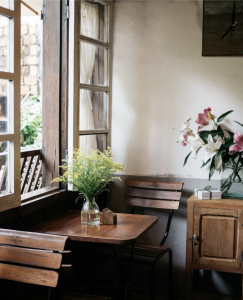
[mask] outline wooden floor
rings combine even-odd
[[[234,297],[224,296],[219,294],[211,293],[205,293],[193,292],[192,296],[192,300],[241,300],[241,298],[239,297]],[[130,298],[132,300],[150,300],[150,296],[148,295],[144,295],[132,294]],[[156,300],[168,300],[168,298],[166,297],[156,296]],[[177,298],[175,296],[174,300],[184,300],[184,298]]]
[[[239,297],[234,297],[226,296],[218,294],[212,293],[211,294],[207,293],[202,293],[194,292],[192,296],[192,300],[241,300],[241,298]]]

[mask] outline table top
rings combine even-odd
[[[130,244],[134,242],[140,235],[151,227],[158,221],[158,217],[154,216],[146,215],[117,214],[117,225],[105,225],[101,224],[97,226],[90,226],[81,224],[81,211],[69,211],[57,217],[50,219],[41,223],[34,227],[32,227],[30,231],[57,235],[68,236],[71,240],[76,241],[96,242],[100,243],[115,244]]]

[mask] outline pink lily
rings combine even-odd
[[[210,131],[212,130],[216,130],[217,128],[216,124],[214,122],[214,116],[209,112],[211,112],[211,108],[210,107],[206,109],[205,108],[204,113],[202,113],[198,114],[198,117],[196,121],[195,122],[200,125],[198,128],[198,130],[201,131],[205,126],[209,126],[208,130]]]
[[[232,151],[241,152],[243,151],[243,135],[239,132],[238,132],[234,134],[234,140],[236,144],[229,147],[229,153],[231,156],[232,152],[231,154]]]

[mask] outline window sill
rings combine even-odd
[[[21,197],[22,202],[20,208],[19,206],[18,211],[20,215],[20,217],[23,217],[34,212],[39,210],[44,209],[59,202],[67,200],[72,198],[71,192],[55,188],[44,188],[27,194],[26,193],[25,197]]]
[[[25,205],[29,203],[32,203],[33,201],[37,201],[46,197],[46,196],[50,196],[65,191],[58,189],[60,188],[53,188],[49,187],[47,188],[42,188],[38,190],[37,190],[24,194],[21,195],[21,206]]]

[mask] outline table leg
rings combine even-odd
[[[129,266],[127,275],[126,276],[126,271],[120,258],[115,244],[113,246],[119,269],[122,281],[122,287],[123,299],[126,300],[127,297],[129,284],[131,272],[133,259],[134,249],[134,245],[135,243],[132,244],[132,245],[130,263],[129,261]]]

